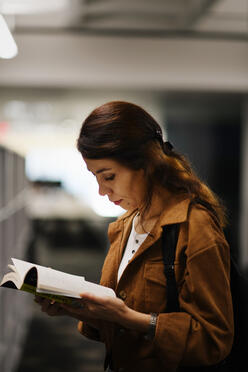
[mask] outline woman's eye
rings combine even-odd
[[[116,175],[111,175],[106,177],[105,176],[105,181],[109,181],[114,180],[115,176]]]

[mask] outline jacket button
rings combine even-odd
[[[127,293],[123,290],[122,289],[119,293],[119,297],[123,300],[125,300],[127,296]]]
[[[124,328],[120,328],[119,331],[120,334],[122,335],[126,333],[126,330]]]

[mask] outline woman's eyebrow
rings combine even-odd
[[[111,170],[111,168],[102,168],[98,170],[97,169],[96,174],[97,174],[101,173],[105,171]]]

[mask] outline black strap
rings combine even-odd
[[[164,265],[164,272],[166,277],[167,283],[167,301],[166,312],[176,312],[180,311],[178,296],[177,283],[176,283],[174,266],[175,258],[176,247],[178,238],[179,230],[179,224],[172,224],[163,227],[162,240],[162,249]]]
[[[163,227],[162,240],[162,249],[164,265],[164,272],[166,277],[167,283],[167,301],[166,312],[179,312],[180,308],[178,298],[178,294],[177,283],[176,283],[174,266],[176,249],[178,238],[180,224],[172,224]],[[190,202],[191,206],[193,203],[203,205],[204,207],[212,212],[215,217],[217,215],[209,203],[201,200],[197,197]],[[216,220],[217,224],[219,222]]]
[[[180,312],[180,308],[178,298],[178,291],[175,276],[174,264],[175,260],[176,247],[178,239],[180,224],[171,224],[163,227],[162,240],[162,249],[164,265],[164,271],[167,281],[167,304],[165,312]],[[215,365],[208,366],[190,367],[179,367],[177,372],[212,372],[216,371],[221,372],[229,372],[233,369],[230,370],[229,365],[226,359]]]
[[[178,291],[175,276],[174,266],[176,249],[178,238],[180,224],[172,224],[163,227],[162,240],[162,249],[164,265],[164,272],[166,277],[167,283],[167,301],[166,312],[176,312],[180,311],[179,303],[178,298]],[[204,207],[212,212],[215,217],[216,213],[209,203],[202,200],[198,198],[194,198],[190,204],[199,204],[204,206]],[[217,217],[216,222],[218,223]]]

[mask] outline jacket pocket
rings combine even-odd
[[[166,278],[164,272],[164,261],[148,261],[145,265],[144,273],[145,285],[145,301],[148,312],[164,312],[166,308],[167,288]],[[184,277],[182,276],[184,267],[178,262],[174,262],[175,269],[175,273],[177,284],[179,293],[184,281]]]
[[[144,269],[145,289],[144,293],[146,309],[147,312],[155,312],[159,313],[164,311],[166,306],[166,278],[164,274],[164,264],[161,260],[157,262],[147,262]]]

